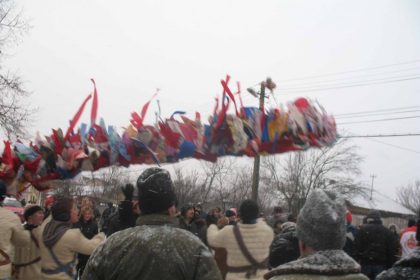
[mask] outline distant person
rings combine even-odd
[[[98,231],[98,226],[94,217],[94,213],[92,207],[86,206],[81,209],[80,217],[78,222],[73,225],[73,228],[79,228],[82,233],[87,239],[91,239],[98,234],[99,230]],[[84,253],[78,253],[77,256],[78,261],[76,266],[77,274],[79,278],[82,276],[83,272],[90,255],[82,254]]]
[[[347,209],[346,216],[346,241],[343,249],[350,257],[355,258],[355,239],[358,233],[358,228],[353,225],[352,224],[352,213],[348,210]]]
[[[398,261],[388,270],[383,272],[376,277],[376,280],[416,280],[420,279],[420,247],[418,246],[413,249],[413,250],[403,257]],[[415,238],[418,243],[420,240],[420,218],[417,222]]]
[[[396,260],[397,252],[398,249],[396,245],[395,239],[392,233],[389,229],[382,225],[381,215],[379,211],[375,210],[371,210],[366,217],[366,221],[367,223],[361,226],[359,232],[355,238],[356,258],[360,263],[362,267],[362,273],[364,274],[373,280],[381,272],[391,267]]]
[[[417,228],[416,223],[414,219],[409,219],[407,226],[400,234],[400,236],[401,256],[404,257],[406,256],[413,251],[414,251],[417,246],[416,234]]]
[[[294,222],[286,222],[280,225],[280,233],[274,237],[274,239],[270,247],[269,264],[270,268],[274,268],[285,263],[298,259],[300,255],[298,241],[296,225]]]
[[[329,279],[340,280],[367,280],[367,277],[360,273],[361,268],[359,264],[342,250],[346,237],[346,226],[345,215],[346,209],[344,199],[338,197],[335,193],[318,189],[311,192],[306,201],[297,218],[297,234],[299,241],[300,258],[294,261],[278,266],[264,276],[265,279],[276,280],[305,280],[314,279],[325,280]]]
[[[228,225],[236,225],[237,223],[237,217],[236,212],[232,211],[234,210],[228,209],[230,210],[226,210],[225,215],[225,217],[227,217],[229,221]]]
[[[213,224],[208,228],[207,236],[209,246],[216,248],[224,248],[227,252],[227,272],[226,279],[261,279],[267,270],[267,261],[269,254],[269,247],[273,239],[274,234],[272,228],[264,221],[258,218],[260,212],[257,204],[251,200],[244,200],[239,209],[240,222],[235,225],[228,225],[219,230],[217,226]]]

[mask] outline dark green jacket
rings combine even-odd
[[[177,228],[177,219],[166,215],[151,214],[138,217],[137,226],[115,233],[108,238],[105,243],[99,246],[90,257],[82,278],[84,280],[116,280],[121,279],[128,280],[132,279],[153,280],[159,279],[184,280],[217,280],[222,279],[212,254],[206,246],[195,236],[190,232]]]

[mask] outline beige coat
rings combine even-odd
[[[13,262],[14,267],[14,279],[19,280],[26,280],[41,279],[41,269],[40,252],[39,248],[37,244],[37,240],[32,237],[30,243],[26,246],[15,246],[15,254]]]
[[[24,246],[28,244],[30,239],[29,232],[23,229],[19,218],[16,214],[9,210],[2,207],[0,207],[0,249],[8,255],[11,261],[13,258],[13,249],[12,244],[15,246],[20,245]],[[4,278],[11,277],[12,268],[11,264],[8,264],[0,266],[0,279]],[[0,261],[4,261],[6,259],[0,255]]]
[[[257,262],[262,262],[269,257],[269,248],[274,236],[273,230],[262,220],[260,218],[256,224],[244,224],[238,223],[239,228],[245,244],[248,250]],[[207,235],[208,243],[211,246],[217,248],[225,248],[227,252],[227,265],[231,267],[241,267],[251,265],[245,257],[240,249],[233,232],[233,226],[226,226],[220,230],[214,225],[211,225],[208,229]],[[236,273],[228,272],[226,276],[226,280],[237,279],[244,279],[245,275],[245,272],[241,273]],[[256,276],[252,277],[255,279],[263,279],[263,276],[268,270],[259,269]]]
[[[76,253],[79,253],[87,255],[91,255],[97,246],[105,239],[105,235],[102,233],[98,234],[90,240],[84,237],[80,230],[81,229],[68,229],[53,247],[52,250],[62,264],[67,264],[75,261],[75,257]],[[48,249],[43,242],[42,234],[47,223],[43,223],[40,227],[35,229],[33,233],[39,242],[41,257],[41,268],[52,270],[58,268]],[[58,280],[68,280],[72,279],[65,272],[54,274],[48,274],[42,273],[43,279]]]

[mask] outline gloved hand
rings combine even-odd
[[[121,188],[122,191],[124,195],[125,199],[126,200],[131,201],[133,199],[134,187],[132,184],[126,184],[125,186]]]

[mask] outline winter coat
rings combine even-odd
[[[420,247],[418,247],[408,255],[404,257],[394,264],[393,267],[383,272],[376,277],[376,280],[416,280],[420,279]]]
[[[132,208],[132,202],[127,200],[123,201],[121,201],[119,205],[118,210],[110,215],[109,219],[108,230],[104,233],[108,236],[109,236],[114,233],[131,227],[134,227],[136,223],[137,216],[133,213]]]
[[[353,258],[355,258],[355,239],[358,233],[358,229],[353,225],[352,224],[348,224],[347,226],[346,241],[343,249],[347,254]]]
[[[205,220],[199,219],[195,219],[190,223],[189,224],[183,216],[179,216],[179,228],[187,230],[195,235],[200,238],[200,239],[203,243],[207,244],[207,228]]]
[[[109,237],[107,241],[95,250],[87,263],[82,280],[108,280],[131,279],[153,280],[157,279],[186,280],[200,279],[205,280],[219,280],[221,277],[211,252],[196,236],[185,230],[178,228],[178,222],[177,218],[159,214],[140,215],[137,221],[137,226],[116,233]]]
[[[106,234],[108,231],[108,230],[110,218],[116,211],[117,210],[113,207],[107,207],[103,212],[100,221],[101,231],[105,232]]]
[[[292,231],[281,233],[275,236],[270,248],[269,262],[269,266],[273,268],[285,263],[298,259],[300,254],[299,249],[298,240],[296,231],[295,229]]]
[[[269,248],[274,236],[272,228],[266,224],[264,220],[259,219],[256,224],[246,224],[238,223],[239,229],[246,247],[255,260],[260,263],[267,261],[269,254]],[[210,225],[207,234],[208,244],[213,247],[218,248],[225,248],[227,252],[227,263],[228,267],[237,268],[251,265],[240,249],[240,248],[233,232],[234,226],[227,225],[219,231],[216,225]],[[226,277],[227,280],[234,279],[244,279],[246,272],[233,272],[228,270]],[[251,279],[261,279],[263,275],[267,272],[267,269],[258,269],[256,275],[253,275]]]
[[[396,257],[398,248],[394,237],[389,229],[378,223],[372,223],[368,224],[362,225],[355,239],[355,244],[356,252],[355,256],[362,266],[365,265],[383,265],[390,268],[396,260]]]
[[[265,279],[276,280],[306,280],[310,279],[319,280],[368,280],[367,277],[360,273],[361,268],[359,264],[342,250],[329,250],[325,251],[320,251],[292,262],[287,263],[282,265],[267,273],[264,277]]]
[[[73,228],[79,228],[82,233],[87,239],[92,239],[97,233],[98,235],[98,227],[96,221],[92,218],[90,221],[86,222],[81,219],[80,221],[75,224],[74,224]],[[77,265],[78,271],[81,270],[82,272],[89,258],[89,255],[82,254],[78,254],[77,256],[78,260],[78,264]]]
[[[16,214],[9,210],[2,207],[0,207],[0,248],[4,253],[8,255],[10,262],[6,261],[6,258],[0,253],[0,279],[7,278],[11,276],[12,268],[11,263],[11,259],[13,255],[13,249],[12,245],[25,246],[29,244],[30,240],[30,236],[28,231],[24,230],[22,226],[19,218]]]
[[[64,234],[53,247],[52,250],[55,255],[63,265],[70,264],[71,268],[70,274],[75,274],[74,267],[75,257],[76,253],[80,253],[90,255],[94,250],[105,238],[105,234],[100,233],[90,240],[84,237],[80,230],[81,229],[74,228],[66,231]],[[58,267],[49,250],[45,245],[43,241],[43,232],[47,223],[43,223],[41,226],[33,230],[34,235],[37,239],[40,245],[41,261],[41,265],[42,269],[53,270],[57,269]],[[47,274],[42,272],[43,279],[60,280],[69,280],[73,278],[64,272],[53,274]]]
[[[416,236],[417,226],[413,226],[405,229],[400,233],[401,239],[400,237],[400,241],[402,257],[404,257],[410,253],[416,248],[417,244]]]
[[[29,244],[25,246],[20,246],[22,245],[15,246],[15,255],[13,261],[14,271],[13,275],[15,280],[26,280],[41,279],[41,262],[39,246],[37,239],[34,236],[32,232],[33,228],[31,229],[27,229],[31,236]]]

